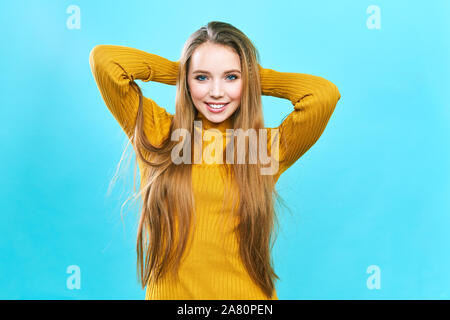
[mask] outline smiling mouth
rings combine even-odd
[[[221,104],[210,104],[205,102],[206,105],[209,111],[215,113],[221,112],[225,109],[228,104],[229,103]]]

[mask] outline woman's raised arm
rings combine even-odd
[[[178,71],[178,62],[174,62],[160,56],[129,47],[112,45],[97,45],[91,50],[89,58],[90,67],[102,96],[108,108],[128,136],[131,137],[135,124],[139,101],[139,96],[137,90],[130,84],[134,80],[141,80],[145,82],[154,81],[172,85],[176,85]],[[143,96],[143,102],[144,130],[147,136],[151,137],[159,136],[168,129],[170,124],[172,115],[168,113],[165,109],[159,106],[153,100]]]
[[[299,73],[280,72],[259,66],[262,94],[287,99],[291,101],[294,109],[284,120],[278,128],[280,137],[279,150],[279,175],[299,159],[302,155],[312,147],[322,134],[334,110],[337,103],[340,98],[340,94],[336,85],[322,77]]]

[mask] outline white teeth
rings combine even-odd
[[[218,109],[222,108],[222,107],[226,105],[224,104],[219,105],[215,104],[208,104],[210,107]]]

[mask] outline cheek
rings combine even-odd
[[[193,99],[194,100],[201,100],[208,94],[208,90],[206,86],[202,85],[198,85],[194,83],[190,84],[190,92]]]
[[[237,84],[230,87],[229,86],[228,95],[229,97],[234,100],[240,100],[242,92],[242,88],[241,83],[237,83]]]

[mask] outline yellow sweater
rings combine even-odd
[[[192,178],[196,215],[196,226],[193,238],[185,252],[185,257],[180,267],[178,279],[166,278],[157,284],[148,283],[146,291],[146,299],[180,299],[245,300],[249,299],[262,300],[267,298],[249,276],[240,258],[237,237],[231,231],[236,221],[223,222],[221,210],[225,187],[222,177],[224,165],[218,164],[192,163]],[[261,94],[287,99],[293,104],[293,110],[278,127],[280,136],[279,155],[279,167],[276,179],[308,150],[320,137],[330,118],[340,97],[337,87],[331,82],[321,77],[299,73],[280,72],[259,66],[262,90]],[[105,103],[129,138],[134,127],[138,104],[138,94],[130,85],[131,80],[154,81],[171,85],[176,85],[179,62],[174,62],[160,56],[129,47],[110,45],[96,45],[90,53],[90,64],[92,72]],[[152,143],[160,143],[168,134],[169,126],[173,116],[149,98],[144,97],[144,132]],[[211,123],[199,113],[197,119],[201,121],[203,131],[214,127],[224,133],[227,128],[232,128],[231,118],[219,124]],[[271,299],[278,299],[275,289]],[[285,139],[286,145],[280,142]]]

